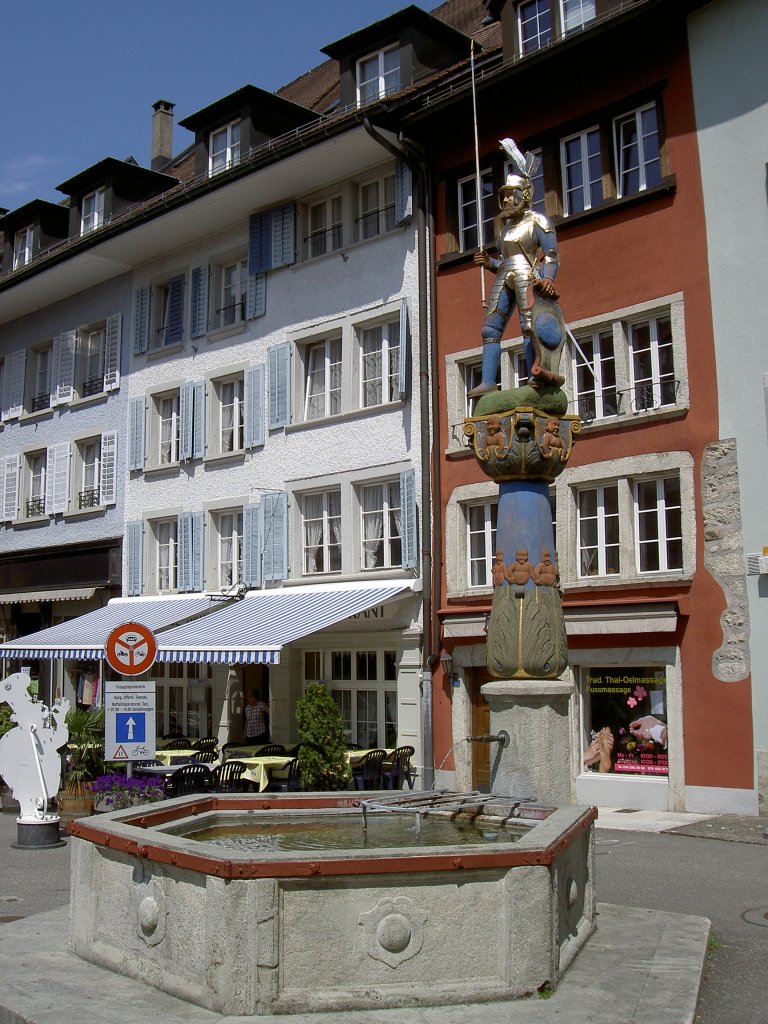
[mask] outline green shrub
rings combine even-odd
[[[342,718],[339,708],[327,688],[323,684],[313,683],[308,686],[304,696],[297,701],[296,715],[300,745],[298,756],[302,788],[321,791],[347,789],[352,781],[352,773],[347,757],[347,748]]]

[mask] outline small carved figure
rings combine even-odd
[[[516,552],[516,561],[510,564],[508,568],[507,577],[509,583],[522,587],[532,578],[534,572],[534,568],[528,560],[528,550],[521,549]]]
[[[496,418],[489,418],[486,423],[486,449],[492,447],[505,447],[507,443],[506,437],[501,426],[500,420]]]
[[[551,459],[557,454],[561,460],[564,458],[565,450],[565,444],[563,439],[560,435],[561,424],[559,420],[553,417],[546,420],[545,429],[542,435],[541,446],[542,454],[544,458]]]
[[[503,560],[503,551],[497,549],[495,556],[495,561],[492,568],[492,581],[494,587],[500,586],[507,581],[507,574],[506,567]]]
[[[557,564],[552,562],[551,557],[551,552],[547,549],[542,549],[542,560],[535,568],[533,574],[534,582],[539,586],[545,586],[554,587],[559,584],[559,572]]]

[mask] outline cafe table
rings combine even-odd
[[[136,765],[133,769],[133,774],[166,778],[172,775],[187,764],[192,763],[202,763],[200,762],[191,762],[186,760],[182,763],[164,763],[156,765]],[[217,767],[217,763],[203,763],[203,766],[211,771]]]
[[[285,755],[274,755],[262,757],[234,757],[229,759],[239,761],[247,766],[241,777],[252,783],[259,792],[263,792],[269,784],[271,771],[283,769],[287,767],[293,759],[293,755],[287,754]]]
[[[165,766],[187,762],[191,759],[196,757],[200,751],[191,747],[186,749],[162,750],[157,751],[155,755],[155,759],[161,761]]]

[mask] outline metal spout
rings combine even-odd
[[[498,734],[486,734],[474,736],[470,736],[466,738],[468,742],[482,742],[489,743],[498,742],[502,748],[508,747],[510,740],[509,733],[505,730],[500,730]]]

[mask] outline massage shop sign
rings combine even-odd
[[[590,745],[584,759],[585,770],[639,776],[668,776],[666,675],[663,668],[622,668],[593,668],[585,670],[585,697],[589,707],[591,728]]]

